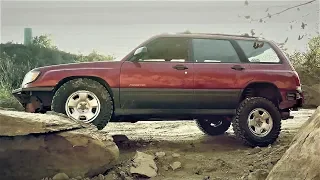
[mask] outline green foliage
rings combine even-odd
[[[306,52],[296,52],[291,55],[290,58],[301,79],[303,85],[310,85],[319,84],[320,82],[320,36],[316,36],[309,41],[308,46],[308,51]]]
[[[79,55],[69,53],[58,50],[57,47],[52,44],[52,41],[49,36],[43,35],[44,36],[34,37],[31,45],[26,46],[21,44],[8,43],[0,45],[0,88],[4,89],[11,89],[18,88],[22,81],[25,74],[32,69],[38,67],[52,65],[71,63],[81,62],[104,61],[111,60],[114,58],[111,56],[106,56],[99,54],[95,51],[86,56],[81,54]]]
[[[14,98],[11,94],[9,90],[0,88],[0,107],[11,108],[17,110],[23,111],[24,110],[22,106],[18,101],[18,100]]]
[[[100,61],[104,61],[113,60],[114,58],[113,56],[109,55],[106,56],[99,54],[95,51],[92,52],[88,55],[87,56],[81,55],[79,55],[77,61],[80,62],[85,62]]]
[[[304,106],[314,108],[320,105],[319,103],[320,101],[320,65],[320,36],[316,36],[309,41],[308,46],[308,51],[306,52],[296,52],[291,55],[290,58],[295,68],[298,73],[301,80],[302,86],[304,93],[305,98],[305,102]]]
[[[39,47],[48,48],[57,49],[57,47],[53,45],[53,42],[50,36],[51,35],[39,35],[41,36],[37,36],[33,38],[32,43],[34,45]]]
[[[83,62],[102,61],[106,61],[114,59],[111,55],[106,56],[99,54],[95,51],[94,51],[88,55],[77,54],[73,54],[61,51],[53,44],[51,38],[46,35],[42,35],[33,38],[32,44],[26,46],[22,44],[17,44],[10,42],[4,44],[0,44],[0,107],[13,107],[17,108],[19,103],[11,95],[11,91],[16,88],[19,88],[22,81],[26,73],[31,70],[37,67],[52,65],[71,63]]]

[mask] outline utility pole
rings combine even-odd
[[[31,44],[32,42],[32,28],[24,28],[24,45],[26,45],[26,46]]]

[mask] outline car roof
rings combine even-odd
[[[243,35],[228,34],[210,33],[162,33],[164,34],[160,34],[153,37],[155,38],[164,37],[181,37],[198,38],[210,38],[225,39],[229,39],[244,40],[248,40],[263,41],[267,41],[263,38],[251,36],[247,35],[249,34]]]

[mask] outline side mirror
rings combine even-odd
[[[145,47],[141,47],[135,50],[137,51],[134,52],[134,56],[137,57],[141,57],[145,54],[147,53],[147,48]]]

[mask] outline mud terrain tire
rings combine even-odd
[[[213,136],[224,134],[229,128],[230,127],[231,121],[225,120],[222,116],[218,116],[212,120],[202,119],[197,119],[196,122],[197,125],[200,130],[204,133],[208,135]],[[214,122],[215,121],[217,122]],[[217,124],[218,123],[220,124]]]
[[[232,123],[234,132],[237,138],[240,140],[246,145],[253,147],[258,146],[264,147],[275,142],[280,134],[281,128],[281,116],[279,111],[277,107],[270,101],[264,98],[260,97],[251,97],[246,99],[242,101],[236,112],[236,116],[233,119]],[[254,134],[250,129],[248,121],[250,113],[256,108],[262,108],[268,112],[272,119],[272,126],[269,132],[265,136],[261,137]]]
[[[113,114],[114,109],[113,106],[113,102],[109,92],[108,91],[103,85],[96,81],[90,79],[84,78],[80,78],[72,80],[71,80],[62,85],[55,93],[55,94],[52,101],[51,109],[56,112],[66,114],[65,104],[69,96],[75,92],[80,91],[88,91],[92,93],[99,99],[100,103],[100,111],[99,113],[94,119],[91,123],[95,125],[99,130],[103,129],[106,125],[111,119]]]

